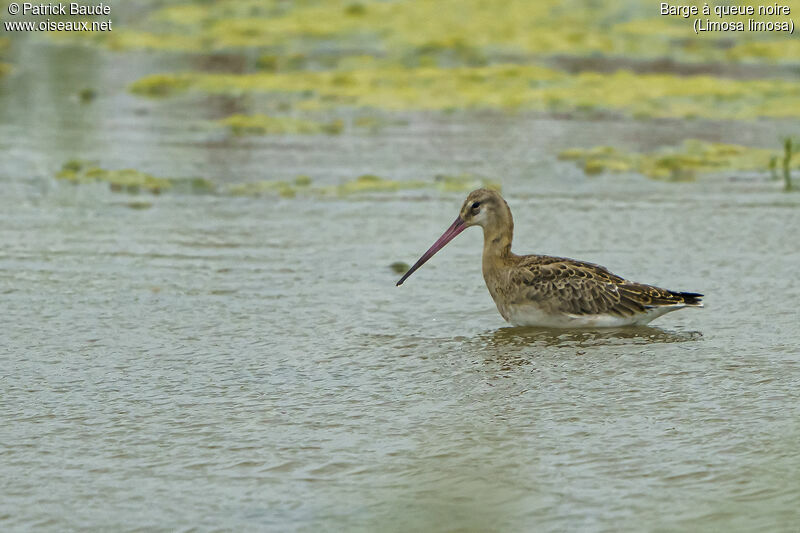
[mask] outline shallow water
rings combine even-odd
[[[555,161],[556,151],[571,146],[614,142],[638,149],[678,142],[686,137],[769,146],[794,123],[764,122],[733,128],[730,123],[614,120],[581,121],[525,114],[407,114],[402,123],[374,133],[348,131],[338,136],[229,138],[206,122],[250,104],[245,98],[188,98],[167,102],[138,99],[122,89],[143,73],[170,68],[163,56],[111,55],[34,45],[16,48],[18,73],[0,82],[0,288],[3,322],[0,356],[0,525],[5,530],[132,529],[331,530],[797,530],[800,493],[800,370],[798,302],[800,195],[780,193],[780,183],[724,177],[671,185],[633,176],[586,177],[572,164]],[[138,197],[112,193],[104,185],[74,187],[52,179],[62,162],[74,157],[99,160],[107,168],[132,167],[159,175],[202,176],[221,182],[284,178],[302,173],[329,184],[367,172],[398,179],[428,178],[438,173],[471,172],[499,179],[515,216],[517,253],[545,253],[589,259],[633,279],[706,294],[706,309],[670,313],[647,328],[576,332],[508,328],[497,313],[480,277],[480,230],[467,231],[398,289],[391,262],[415,260],[454,219],[463,195],[415,192],[333,198],[238,198],[171,194]],[[73,96],[86,85],[103,87],[96,102],[83,106]],[[152,203],[147,209],[130,209],[132,200]]]

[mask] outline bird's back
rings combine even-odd
[[[611,327],[646,323],[668,312],[688,306],[702,307],[701,294],[672,291],[649,285],[629,281],[596,264],[560,257],[537,255],[517,256],[512,254],[502,260],[484,266],[484,277],[488,288],[502,316],[512,324],[555,327]]]

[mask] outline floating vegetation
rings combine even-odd
[[[357,193],[392,192],[401,190],[418,189],[425,188],[430,186],[430,182],[419,180],[394,180],[368,174],[360,176],[352,180],[349,180],[337,186],[330,187],[324,190],[325,193],[332,193],[343,196]]]
[[[490,62],[486,53],[479,48],[469,44],[459,38],[450,41],[434,40],[413,48],[403,54],[399,62],[408,67],[435,67],[450,68],[460,66],[485,66]]]
[[[597,24],[590,24],[592,14],[551,12],[559,3],[554,0],[489,2],[478,0],[442,0],[433,3],[426,0],[409,0],[402,2],[354,2],[346,0],[289,3],[242,1],[235,6],[233,2],[200,2],[165,7],[152,12],[140,29],[120,28],[102,35],[61,35],[60,38],[84,39],[114,49],[138,48],[206,51],[242,48],[265,48],[300,42],[331,41],[354,44],[368,39],[381,48],[415,47],[439,40],[445,42],[479,40],[479,46],[492,45],[530,51],[571,49],[589,52],[612,48],[612,40],[603,36]],[[581,31],[567,32],[556,26],[569,20],[575,23],[579,14],[587,24]]]
[[[305,175],[300,175],[296,177],[294,181],[294,185],[300,187],[305,187],[310,185],[312,181],[312,180],[309,176]]]
[[[727,51],[727,58],[735,60],[766,60],[776,62],[800,63],[800,43],[795,39],[788,39],[784,38],[776,41],[759,41],[740,43]]]
[[[111,191],[133,193],[145,192],[156,194],[169,190],[190,193],[208,193],[214,191],[214,184],[202,178],[160,178],[133,169],[109,170],[101,168],[90,162],[79,160],[70,160],[63,165],[61,170],[55,175],[58,179],[67,181],[75,184],[101,182],[108,183]]]
[[[560,83],[533,90],[546,104],[545,109],[568,111],[583,109],[594,109],[618,111],[639,118],[665,118],[669,117],[688,118],[748,119],[763,117],[778,118],[795,118],[800,116],[800,83],[781,80],[756,80],[738,81],[707,76],[692,76],[680,77],[662,74],[636,74],[624,71],[611,74],[584,73],[567,79]]]
[[[292,182],[280,180],[276,181],[259,181],[232,185],[222,190],[223,193],[239,196],[253,196],[276,195],[287,198],[291,198],[301,194],[311,196],[349,196],[367,193],[386,193],[418,189],[435,190],[443,192],[465,192],[482,187],[492,187],[500,191],[499,184],[478,176],[467,174],[448,176],[436,176],[431,180],[395,180],[370,174],[365,174],[335,185],[313,187],[311,183],[311,179],[307,176],[299,176]]]
[[[502,188],[499,182],[492,181],[473,174],[465,173],[455,175],[439,174],[434,177],[435,186],[442,191],[451,192],[466,192],[474,190],[478,188],[487,188],[501,192]]]
[[[367,10],[366,6],[361,3],[356,2],[348,5],[344,8],[344,13],[349,16],[362,16],[366,14]]]
[[[636,172],[654,179],[673,181],[682,181],[693,180],[700,174],[716,173],[726,171],[759,171],[774,167],[777,160],[777,151],[729,144],[711,143],[695,140],[686,140],[679,149],[663,149],[648,153],[626,152],[608,146],[604,146],[587,149],[571,149],[563,151],[559,154],[559,159],[574,161],[582,167],[585,173],[591,175],[607,172],[617,173],[626,172]],[[786,157],[783,165],[788,165]]]
[[[410,269],[410,265],[406,263],[401,261],[397,261],[392,263],[389,267],[392,271],[398,274],[404,274]]]
[[[132,201],[125,204],[128,208],[136,210],[144,210],[152,208],[153,205],[152,202],[142,201]]]
[[[608,171],[621,173],[633,170],[635,162],[632,155],[623,153],[610,146],[599,146],[588,149],[579,149],[577,148],[565,150],[559,153],[558,159],[576,161],[582,165],[585,173],[592,175]]]
[[[1,77],[7,74],[11,71],[11,65],[7,63],[0,61],[0,77]],[[10,40],[7,38],[0,37],[0,53],[2,53],[4,49],[9,46]]]
[[[162,97],[169,96],[182,91],[188,90],[191,86],[191,79],[184,75],[156,74],[158,75],[152,75],[137,81],[131,86],[131,90],[135,93],[146,96],[155,97]]]
[[[566,57],[607,58],[604,64],[635,65],[636,60],[669,57],[675,59],[672,67],[698,61],[732,62],[768,59],[800,63],[800,43],[779,32],[741,32],[733,42],[728,34],[710,32],[701,39],[694,37],[690,22],[681,17],[655,16],[650,0],[617,3],[606,0],[577,4],[546,0],[408,0],[393,2],[338,0],[212,2],[197,0],[153,10],[140,26],[115,28],[114,32],[49,32],[56,38],[88,40],[115,49],[165,49],[187,52],[243,51],[259,72],[158,74],[138,80],[130,88],[137,94],[161,98],[190,90],[211,93],[261,92],[290,94],[300,99],[302,110],[344,106],[393,110],[518,109],[577,114],[609,112],[640,118],[688,118],[737,119],[800,117],[800,82],[788,79],[742,80],[668,74],[637,74],[622,70],[615,73],[583,72],[572,74],[535,63]]]
[[[71,160],[64,164],[61,171],[55,176],[59,179],[78,184],[81,183],[104,182],[108,183],[112,191],[119,192],[137,193],[143,191],[157,194],[172,187],[170,181],[162,178],[157,178],[151,175],[131,169],[117,170],[106,170],[78,160]]]
[[[188,178],[167,178],[171,185],[170,191],[188,194],[209,194],[217,192],[217,185],[208,179],[200,177],[190,177]]]
[[[485,67],[444,69],[432,68],[365,68],[349,71],[338,71],[247,74],[243,75],[191,73],[161,74],[140,79],[130,86],[134,93],[152,96],[166,96],[190,90],[211,93],[267,92],[296,94],[302,99],[297,107],[315,109],[339,105],[394,110],[424,109],[443,110],[471,108],[522,109],[555,112],[611,111],[640,118],[662,118],[666,117],[736,119],[800,117],[800,82],[777,79],[737,81],[706,76],[679,77],[665,74],[637,74],[625,71],[609,74],[595,73],[567,74],[539,66],[493,65]]]
[[[782,162],[782,166],[784,181],[784,189],[786,192],[793,190],[793,186],[791,176],[791,163],[794,152],[794,143],[791,137],[784,138],[784,152]]]
[[[290,53],[285,55],[271,54],[261,55],[257,61],[257,67],[261,70],[273,72],[284,71],[290,71],[301,70],[307,68],[309,64],[309,58],[306,54],[298,53]]]
[[[385,68],[363,68],[345,71],[273,73],[258,73],[241,75],[192,73],[164,74],[145,77],[133,83],[130,88],[134,93],[151,96],[167,96],[190,90],[209,93],[256,92],[296,93],[312,104],[305,107],[323,107],[338,104],[373,107],[380,109],[441,109],[459,106],[507,107],[522,104],[532,83],[558,80],[565,75],[544,67],[499,65],[493,67],[444,69],[431,68],[409,69],[401,67]]]
[[[500,191],[499,184],[471,174],[461,174],[452,176],[438,175],[429,181],[419,180],[394,180],[373,175],[363,175],[336,186],[319,189],[324,194],[333,194],[344,196],[361,193],[390,192],[417,189],[432,189],[444,192],[466,192],[483,187],[492,187]]]
[[[336,120],[329,122],[319,122],[289,117],[277,117],[260,114],[253,115],[235,114],[219,121],[222,125],[226,126],[236,135],[259,135],[282,134],[318,134],[323,133],[332,135],[341,133],[344,127],[342,120]]]
[[[753,52],[729,50],[731,37],[727,32],[709,33],[700,40],[693,35],[690,21],[681,17],[656,16],[651,0],[630,1],[623,3],[601,0],[586,2],[511,0],[409,0],[393,2],[338,0],[287,2],[249,0],[218,2],[196,1],[154,9],[137,28],[120,27],[111,32],[64,32],[55,38],[84,40],[113,49],[152,49],[203,52],[246,48],[269,49],[275,57],[288,54],[297,48],[312,49],[315,42],[334,43],[340,48],[380,50],[392,58],[431,57],[438,64],[476,65],[492,55],[594,55],[640,57],[675,55],[687,61],[736,60],[752,57]],[[764,43],[771,47],[770,55],[782,57],[781,47],[791,41],[781,32],[740,32],[736,36],[737,47]]]
[[[75,159],[66,162],[55,176],[59,179],[76,184],[103,182],[108,183],[111,190],[115,192],[160,194],[167,191],[184,194],[213,194],[227,196],[277,196],[285,198],[293,198],[299,195],[320,197],[325,196],[348,196],[366,193],[396,192],[405,190],[422,189],[446,192],[465,192],[484,186],[500,190],[500,184],[472,174],[438,175],[429,180],[395,180],[370,174],[362,175],[336,185],[314,186],[311,178],[306,175],[298,175],[292,180],[267,180],[221,185],[217,185],[204,178],[160,178],[133,169],[109,170],[101,168],[93,163]]]
[[[90,88],[84,88],[78,92],[78,98],[80,102],[84,103],[88,103],[92,101],[97,97],[97,93],[94,89]]]
[[[0,77],[1,77],[11,72],[11,65],[7,63],[0,62]]]
[[[114,32],[49,32],[55,38],[88,40],[113,49],[165,49],[186,52],[246,51],[260,72],[240,74],[161,74],[141,79],[130,87],[136,94],[159,97],[190,90],[215,93],[267,92],[288,93],[301,98],[304,110],[342,106],[399,110],[449,110],[471,108],[520,109],[562,113],[612,112],[639,118],[688,118],[737,119],[800,117],[800,83],[789,79],[741,80],[668,74],[600,73],[593,72],[569,73],[534,63],[567,57],[606,58],[606,64],[634,65],[631,60],[671,57],[673,67],[699,61],[729,62],[770,60],[800,64],[800,43],[779,32],[742,32],[732,41],[728,32],[710,32],[701,39],[695,37],[688,19],[655,15],[650,0],[619,3],[608,0],[567,4],[553,0],[406,0],[397,2],[336,0],[210,2],[197,0],[153,10],[139,26],[115,28]],[[251,134],[249,124],[241,128]]]
[[[303,187],[307,187],[311,183],[299,182],[296,179],[294,184],[284,181],[272,181],[264,180],[245,183],[238,183],[230,186],[224,191],[234,196],[270,196],[277,195],[283,198],[294,198],[297,194],[298,188]],[[302,185],[299,183],[306,183]]]
[[[408,121],[402,119],[388,118],[376,115],[363,115],[355,118],[352,123],[355,128],[362,128],[370,132],[376,132],[390,126],[404,126],[408,125]]]

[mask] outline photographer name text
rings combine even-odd
[[[76,2],[65,3],[59,2],[54,3],[10,2],[7,8],[9,15],[24,17],[94,17],[111,15],[111,6],[105,3],[91,4],[83,4]],[[81,20],[52,20],[48,18],[44,20],[9,20],[3,21],[3,27],[8,32],[49,31],[112,31],[112,20],[93,21]]]

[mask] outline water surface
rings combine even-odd
[[[399,123],[376,132],[345,131],[342,135],[232,138],[207,123],[248,103],[235,97],[191,97],[165,102],[139,99],[123,91],[126,84],[173,59],[145,54],[109,55],[33,44],[15,49],[18,73],[0,82],[0,288],[3,323],[0,339],[0,524],[4,530],[163,529],[311,531],[330,530],[797,530],[800,493],[800,370],[798,302],[800,195],[780,193],[780,185],[752,176],[720,176],[693,183],[657,183],[635,175],[589,177],[553,155],[565,147],[615,142],[638,150],[694,138],[769,146],[793,124],[764,121],[733,129],[729,123],[606,119],[583,121],[521,113],[404,114]],[[100,184],[76,187],[52,179],[64,161],[77,157],[169,176],[202,176],[221,183],[283,178],[303,173],[330,185],[366,172],[397,179],[426,179],[438,173],[470,172],[499,179],[516,218],[516,253],[545,253],[593,260],[630,279],[706,294],[707,309],[672,312],[646,328],[576,332],[509,328],[496,311],[480,276],[480,229],[468,230],[401,287],[388,264],[415,260],[453,220],[463,195],[421,191],[325,198],[238,198],[210,195],[127,196]],[[95,102],[82,106],[74,95],[86,85],[104,87]],[[153,205],[132,210],[133,200]]]

